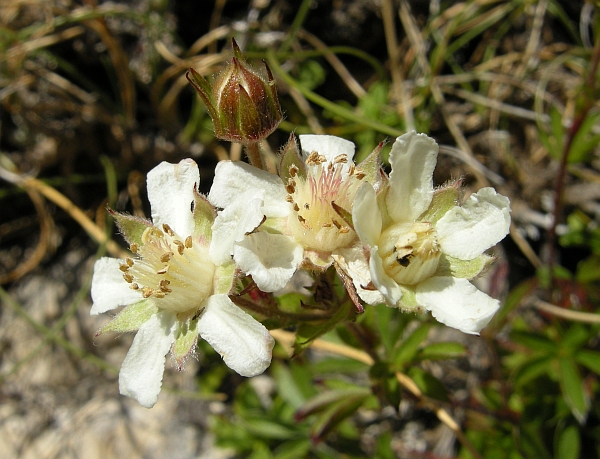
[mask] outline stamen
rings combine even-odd
[[[134,278],[131,274],[126,272],[123,275],[124,280],[129,283],[132,283]]]
[[[129,258],[126,258],[125,260],[126,264],[130,267],[133,267],[134,263],[133,259]]]
[[[298,167],[295,165],[291,165],[288,170],[291,177],[295,177],[299,171]]]
[[[171,259],[174,254],[171,252],[166,252],[168,253],[164,253],[160,258],[160,261],[163,263],[168,263]]]
[[[139,249],[139,245],[136,243],[132,243],[130,246],[130,250],[133,254],[137,254],[137,253]]]
[[[185,239],[185,247],[189,249],[190,248],[192,248],[193,244],[192,238],[193,237],[189,236]]]
[[[120,263],[119,268],[122,272],[127,272],[129,269],[131,267],[126,264],[121,264]]]
[[[174,236],[174,232],[173,231],[170,227],[170,226],[165,223],[162,226],[163,229],[165,233],[172,237]]]
[[[174,240],[173,242],[177,247],[177,248],[179,255],[183,255],[185,248],[184,244],[180,241],[178,240]]]

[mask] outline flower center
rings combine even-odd
[[[345,247],[351,243],[355,237],[355,231],[349,227],[339,213],[346,212],[350,213],[353,200],[364,174],[356,171],[353,163],[344,171],[344,165],[348,162],[347,155],[338,155],[333,162],[327,163],[325,158],[316,152],[312,152],[305,161],[308,167],[306,179],[296,175],[299,170],[293,165],[289,171],[291,176],[286,187],[288,193],[287,200],[291,203],[293,210],[290,219],[290,226],[294,236],[306,249],[321,252],[331,252],[337,248]]]
[[[405,223],[393,225],[381,233],[379,248],[378,252],[382,259],[384,268],[387,274],[400,284],[414,285],[432,276],[437,269],[441,252],[436,230],[427,222],[417,222],[413,223]]]
[[[159,308],[179,313],[195,310],[199,308],[201,303],[212,294],[215,268],[208,255],[208,250],[197,244],[193,244],[191,235],[182,240],[168,225],[164,224],[162,230],[154,226],[146,229],[142,235],[142,245],[131,243],[130,249],[138,258],[128,258],[120,266],[124,278],[133,290],[139,290],[144,298],[154,298]]]

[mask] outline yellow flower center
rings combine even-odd
[[[178,313],[190,311],[198,309],[199,305],[212,294],[215,268],[208,255],[208,250],[198,244],[194,244],[191,236],[183,239],[173,232],[171,228],[166,224],[160,229],[154,226],[146,229],[142,236],[142,244],[131,244],[130,249],[138,258],[127,258],[120,266],[124,278],[133,290],[139,290],[144,298],[154,298],[159,308]]]
[[[414,285],[432,276],[437,269],[441,253],[436,230],[427,222],[408,223],[396,224],[388,228],[381,234],[378,252],[383,261],[383,266],[387,274],[399,284]]]
[[[289,221],[292,232],[295,238],[305,249],[328,253],[338,248],[344,247],[350,244],[356,236],[354,231],[340,215],[340,211],[350,213],[353,200],[364,174],[356,171],[352,163],[344,173],[344,164],[348,161],[346,155],[338,155],[333,162],[327,163],[324,157],[313,151],[306,160],[308,168],[307,177],[303,178],[297,175],[298,169],[293,165],[289,171],[291,176],[286,187],[288,193],[287,200],[291,203],[293,211]]]

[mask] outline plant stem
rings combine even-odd
[[[250,143],[246,144],[246,153],[251,165],[260,169],[266,170],[265,164],[260,151],[260,141]]]

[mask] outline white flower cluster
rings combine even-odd
[[[102,258],[96,262],[92,286],[93,315],[124,305],[124,309],[97,333],[138,331],[119,375],[120,392],[151,408],[156,402],[160,391],[166,354],[170,352],[180,369],[186,357],[193,353],[198,336],[206,340],[223,358],[226,364],[244,377],[262,373],[270,365],[273,340],[265,327],[230,301],[240,275],[249,275],[262,292],[277,292],[294,282],[292,278],[300,269],[318,273],[334,265],[359,310],[363,304],[382,304],[407,310],[429,310],[440,322],[468,333],[478,333],[496,313],[500,303],[475,288],[468,280],[477,276],[494,260],[484,252],[505,237],[510,227],[509,200],[491,188],[483,188],[462,203],[458,183],[434,189],[432,177],[439,146],[428,136],[411,132],[396,139],[389,157],[392,171],[389,177],[381,170],[377,150],[358,166],[353,163],[354,144],[338,137],[310,135],[292,136],[282,152],[278,176],[240,162],[222,161],[217,166],[214,182],[207,199],[197,192],[199,177],[197,165],[189,159],[176,164],[161,163],[148,174],[148,192],[152,210],[152,222],[113,212],[118,225],[130,245],[132,256],[124,260]]]

